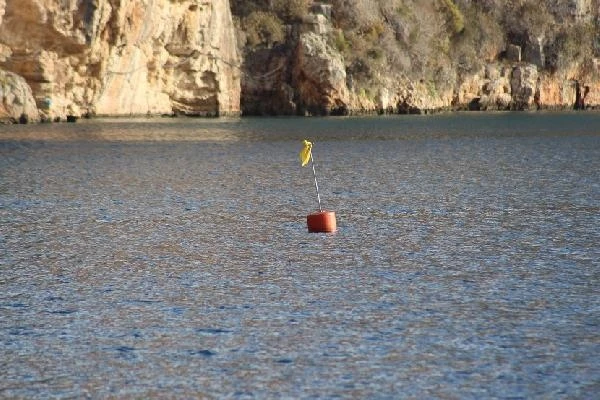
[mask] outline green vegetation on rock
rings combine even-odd
[[[470,77],[484,75],[485,66],[490,63],[503,63],[507,56],[507,50],[511,45],[519,49],[520,59],[515,61],[536,65],[540,74],[571,80],[587,74],[597,75],[600,55],[600,15],[597,7],[585,7],[586,2],[571,0],[558,1],[552,0],[339,0],[316,2],[301,0],[256,0],[252,1],[232,0],[233,13],[243,21],[248,39],[246,51],[258,45],[276,41],[284,34],[284,41],[293,47],[294,24],[304,20],[311,7],[330,7],[328,43],[342,54],[350,89],[365,88],[366,92],[377,94],[382,87],[397,93],[403,87],[415,87],[416,82],[431,97],[456,92],[459,84]],[[262,19],[248,19],[251,14],[261,12]],[[280,31],[275,28],[276,20],[282,25]],[[267,24],[265,15],[272,15]]]
[[[268,47],[272,46],[275,42],[282,42],[284,39],[284,33],[281,21],[275,14],[269,12],[257,11],[253,11],[248,16],[243,19],[243,25],[245,29],[248,45],[254,47],[261,45]]]

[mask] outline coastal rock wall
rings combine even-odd
[[[525,110],[548,109],[583,109],[589,107],[598,107],[600,103],[600,80],[593,74],[583,76],[575,71],[561,74],[551,74],[544,71],[534,64],[520,63],[495,63],[486,65],[486,76],[475,75],[471,81],[471,92],[465,93],[455,105],[461,108],[484,110]]]
[[[349,106],[348,90],[346,84],[346,74],[343,57],[329,46],[322,36],[312,32],[301,34],[295,54],[292,83],[297,91],[300,110],[311,114],[322,115],[337,115],[346,114]]]
[[[79,116],[86,114],[101,115],[168,114],[218,115],[239,113],[240,85],[239,59],[228,0],[0,0],[0,68],[23,77],[30,87],[42,119],[64,118],[68,115]]]
[[[296,115],[298,111],[295,91],[291,85],[291,50],[283,45],[273,49],[260,49],[245,58],[241,90],[242,95],[241,100],[242,113],[246,115]]]
[[[600,107],[600,52],[597,41],[600,17],[599,0],[544,0],[545,7],[538,8],[534,0],[524,0],[513,5],[494,0],[483,3],[466,1],[404,0],[396,7],[382,0],[350,0],[277,2],[230,0],[0,0],[0,74],[2,97],[0,119],[52,120],[89,115],[137,115],[178,114],[211,116],[242,113],[248,115],[335,115],[357,113],[419,113],[437,110],[517,110]],[[231,6],[246,16],[232,18]],[[254,46],[243,43],[252,35]],[[306,4],[304,15],[297,7]]]
[[[0,96],[3,100],[0,104],[0,120],[7,120],[13,122],[35,122],[39,121],[37,110],[31,89],[23,78],[13,73],[0,70]]]
[[[481,3],[462,1],[445,1],[443,8],[436,0],[402,1],[403,6],[394,7],[382,0],[334,0],[326,3],[315,1],[301,20],[288,21],[284,24],[285,38],[274,44],[244,46],[244,76],[242,84],[242,109],[244,114],[282,114],[317,115],[364,113],[423,113],[440,110],[526,110],[600,107],[600,57],[592,44],[598,35],[600,4],[597,0],[544,0],[544,5],[528,0],[513,4],[497,1]],[[273,20],[277,20],[276,10],[256,1],[252,2]],[[239,37],[245,36],[242,28]]]
[[[324,35],[311,31],[301,32],[297,30],[287,43],[267,49],[259,49],[246,55],[244,66],[244,76],[242,80],[242,110],[245,115],[342,115],[347,114],[352,101],[347,85],[346,71],[342,55],[328,44]],[[318,30],[318,25],[314,25],[311,20],[310,26]]]

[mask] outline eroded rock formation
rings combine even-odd
[[[340,115],[347,114],[350,106],[348,92],[346,84],[346,73],[343,58],[340,53],[331,48],[322,36],[312,32],[301,34],[295,55],[292,82],[298,93],[300,110],[310,114],[321,115]]]
[[[196,115],[219,115],[239,112],[240,84],[239,59],[228,0],[0,0],[0,14],[4,15],[0,23],[0,68],[22,76],[30,87],[42,119],[64,118],[68,115],[125,115],[182,113]]]
[[[0,70],[0,96],[3,100],[0,104],[0,120],[4,120],[14,122],[38,122],[39,118],[33,95],[29,86],[23,78],[13,73]]]

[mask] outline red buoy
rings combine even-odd
[[[307,216],[307,221],[308,231],[312,233],[321,232],[335,232],[337,228],[336,221],[335,212],[331,211],[320,211],[311,214]]]

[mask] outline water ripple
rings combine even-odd
[[[164,121],[34,125],[0,130],[0,398],[457,398],[594,398],[598,378],[600,221],[600,140],[597,116],[511,114],[423,118],[339,119],[284,119],[209,121]],[[311,171],[297,166],[298,145],[308,132],[313,136],[323,206],[337,212],[339,230],[335,235],[307,234],[305,216],[317,207]]]

